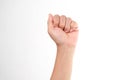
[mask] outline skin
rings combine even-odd
[[[48,24],[48,32],[50,36],[54,41],[56,43],[57,49],[56,59],[54,67],[50,80],[70,80],[71,76],[72,69],[72,65],[73,57],[77,41],[78,37],[79,30],[77,28],[77,23],[70,18],[63,15],[59,16],[60,15],[54,15],[54,16],[50,14],[49,13]]]

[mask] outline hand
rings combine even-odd
[[[78,32],[80,31],[77,30],[78,26],[77,28],[77,23],[70,18],[63,15],[61,16],[57,15],[53,16],[50,14],[49,13],[48,24],[48,32],[51,37],[55,42],[57,46],[62,46],[60,45],[65,46],[76,46],[77,39],[78,37]]]

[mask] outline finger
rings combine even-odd
[[[48,23],[47,21],[48,24],[48,28],[50,28],[48,29],[53,28],[53,18],[52,14],[49,14]]]
[[[63,14],[61,17],[60,15],[60,20],[59,27],[62,29],[64,29],[66,22],[66,18]]]
[[[54,22],[54,26],[57,27],[58,27],[59,23],[59,15],[55,15],[53,20]]]
[[[72,18],[67,18],[66,20],[66,24],[64,30],[65,32],[69,32],[70,30],[70,25],[72,20],[70,19]]]
[[[78,28],[78,24],[74,21],[72,21],[70,25],[70,31],[77,30]]]

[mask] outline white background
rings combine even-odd
[[[50,78],[54,63],[56,52],[56,47],[54,43],[49,36],[47,32],[47,21],[48,15],[49,13],[56,14],[63,14],[70,17],[76,21],[78,22],[80,30],[79,38],[74,59],[73,69],[72,80],[120,80],[120,4],[119,0],[0,0],[0,80],[49,80]]]

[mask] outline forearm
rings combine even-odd
[[[63,46],[57,46],[57,52],[55,64],[53,72],[51,78],[51,80],[70,80],[72,69],[72,64],[73,58],[75,47]]]

